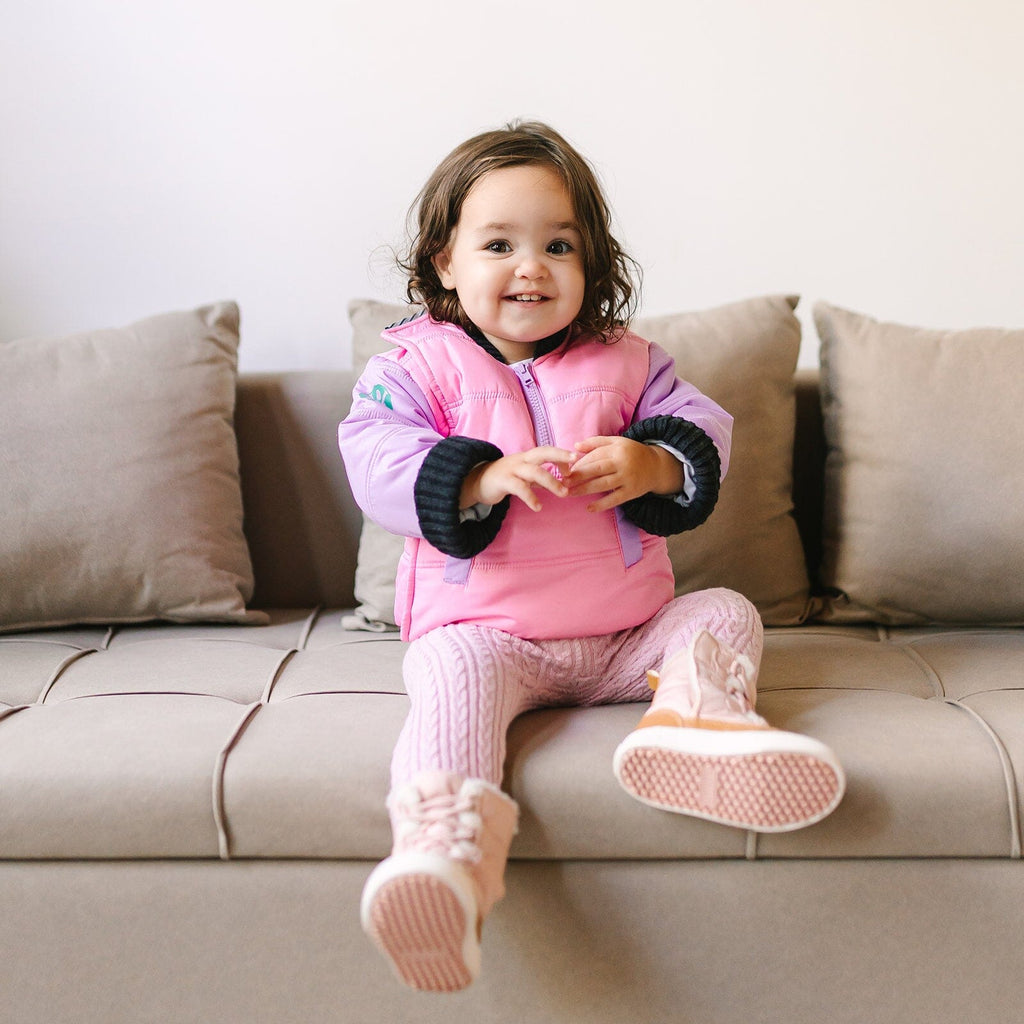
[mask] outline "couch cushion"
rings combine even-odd
[[[401,691],[401,647],[376,648],[366,635],[342,631],[339,616],[321,616],[307,610],[275,612],[266,627],[152,626],[20,634],[0,638],[0,858],[289,856],[341,856],[378,848],[387,841],[386,816],[382,816],[389,750],[397,738],[407,702]]]
[[[154,317],[117,330],[101,330],[62,338],[18,340],[0,345],[0,429],[5,453],[0,465],[0,631],[86,622],[132,622],[150,619],[252,621],[244,606],[254,586],[245,536],[233,419],[239,309],[229,301],[191,311]]]
[[[807,615],[810,589],[802,546],[792,511],[792,457],[795,413],[794,374],[800,346],[800,324],[794,313],[797,299],[770,295],[703,311],[640,319],[632,327],[638,334],[663,346],[677,362],[677,372],[726,408],[736,418],[731,466],[714,513],[698,530],[669,538],[669,551],[675,573],[677,594],[713,586],[725,586],[742,592],[756,604],[766,624],[800,623]],[[368,520],[362,532],[355,589],[362,619],[369,624],[393,624],[394,580],[402,543]],[[348,307],[353,330],[353,357],[357,371],[373,355],[392,346],[379,336],[384,327],[408,314],[407,307],[357,299]]]
[[[0,858],[381,858],[391,847],[385,804],[391,753],[409,706],[400,681],[405,645],[395,637],[346,630],[344,612],[280,611],[265,626],[161,625],[51,631],[0,638]],[[1024,689],[1006,666],[1024,658],[1024,630],[949,630],[821,626],[768,630],[758,706],[772,724],[820,737],[835,749],[848,774],[848,793],[835,813],[810,829],[755,838],[735,829],[647,808],[625,795],[611,773],[612,752],[641,716],[643,705],[548,709],[522,715],[510,729],[505,786],[520,803],[522,819],[512,856],[531,859],[814,857],[1004,857],[1020,855],[1019,795],[1024,789]]]
[[[879,621],[891,624],[936,623],[1024,624],[1024,419],[1021,415],[1024,373],[1024,330],[928,330],[887,323],[819,302],[813,313],[821,339],[823,404],[828,448],[825,481],[823,583],[835,592],[827,611],[831,621]]]

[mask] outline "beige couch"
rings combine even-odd
[[[794,302],[776,299],[646,324],[649,333],[702,351],[737,336],[752,365],[740,370],[733,352],[709,377],[743,414],[736,427],[759,457],[736,465],[744,493],[723,497],[724,538],[695,536],[673,554],[686,586],[725,577],[754,593],[769,625],[758,708],[775,724],[819,736],[837,751],[849,775],[846,799],[828,820],[795,834],[760,836],[644,808],[620,791],[610,771],[611,753],[642,712],[639,706],[547,710],[520,717],[511,730],[506,785],[523,810],[502,902],[486,925],[482,980],[458,996],[424,996],[401,989],[358,928],[358,895],[370,869],[390,848],[384,804],[390,750],[406,713],[396,634],[350,629],[360,534],[363,617],[380,617],[381,566],[365,565],[372,544],[348,492],[333,438],[355,378],[345,371],[242,376],[233,421],[241,464],[241,496],[256,591],[229,608],[168,598],[172,611],[113,607],[106,622],[25,628],[17,616],[90,619],[86,606],[48,608],[33,583],[50,557],[23,508],[25,474],[8,464],[0,642],[0,1020],[14,1024],[308,1024],[419,1021],[753,1024],[963,1024],[1015,1019],[1023,998],[1020,925],[1024,911],[1019,792],[1024,761],[1024,632],[1020,628],[1021,509],[1005,502],[1007,483],[980,485],[968,459],[976,434],[993,471],[1001,443],[1018,444],[1019,432],[983,415],[966,353],[989,360],[1020,397],[1019,332],[913,336],[827,306],[816,310],[825,346],[825,414],[831,448],[826,472],[817,374],[798,374],[793,444]],[[145,589],[131,568],[134,536],[148,529],[138,515],[110,540],[109,572],[122,594]],[[106,582],[70,555],[64,587],[99,594]],[[370,345],[385,308],[355,304],[357,344]],[[7,436],[51,459],[54,439],[15,432],[8,400]],[[200,333],[231,332],[231,306],[202,312]],[[102,488],[85,504],[130,505],[123,486]],[[775,370],[755,342],[767,332],[786,351]],[[11,553],[18,530],[36,553],[31,573]],[[766,432],[781,408],[780,445],[747,434],[748,420]],[[1,369],[37,384],[20,350]],[[65,532],[88,516],[63,494]],[[793,451],[799,534],[787,507]],[[954,420],[956,472],[949,469],[945,422]],[[64,478],[36,491],[72,486],[76,463],[62,462]],[[928,349],[897,373],[903,345]],[[66,403],[64,431],[89,433]],[[158,529],[161,533],[202,516],[206,504]],[[971,502],[993,488],[999,514]],[[189,488],[184,475],[151,513]],[[1020,481],[1019,446],[1003,473]],[[160,557],[170,579],[181,545]],[[209,396],[185,417],[194,422],[210,412]],[[40,380],[63,372],[49,361]],[[904,546],[881,545],[878,529]],[[782,513],[771,511],[782,480]],[[935,486],[946,504],[927,504]]]

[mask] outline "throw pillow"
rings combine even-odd
[[[883,322],[820,302],[813,311],[821,343],[823,408],[828,451],[826,459],[823,582],[835,591],[824,614],[834,622],[876,621],[887,624],[1024,624],[1024,447],[1021,407],[1024,396],[1024,330],[985,329],[942,331]]]
[[[0,433],[4,448],[0,482],[0,631],[21,630],[79,623],[121,623],[160,619],[176,620],[263,621],[263,616],[245,610],[254,585],[248,549],[243,532],[237,449],[233,425],[239,316],[236,304],[225,302],[191,311],[153,317],[121,329],[99,330],[60,338],[15,340],[0,345]]]
[[[803,621],[810,612],[810,588],[803,548],[793,513],[793,449],[795,425],[795,373],[801,342],[801,325],[794,312],[798,297],[766,296],[735,302],[708,310],[636,320],[632,330],[663,347],[675,358],[677,374],[698,387],[732,414],[735,420],[730,468],[721,489],[718,505],[707,522],[695,531],[669,537],[669,551],[675,573],[677,594],[710,587],[726,586],[747,596],[757,606],[765,625],[792,625]]]
[[[795,419],[794,374],[800,346],[800,323],[794,313],[797,298],[772,296],[737,302],[706,311],[638,319],[631,328],[638,334],[663,346],[676,361],[677,372],[722,405],[735,417],[732,461],[716,509],[708,521],[697,530],[668,539],[678,594],[721,585],[743,592],[758,608],[767,625],[797,624],[809,614],[810,588],[802,546],[792,511],[792,450]],[[393,626],[394,577],[403,542],[364,520],[356,584],[357,614],[380,629],[382,610],[387,609],[385,620]],[[390,347],[379,335],[384,328],[410,313],[406,306],[357,299],[348,306],[353,332],[353,362],[358,372],[371,356]],[[364,565],[364,555],[372,553],[373,565]]]

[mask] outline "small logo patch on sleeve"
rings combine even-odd
[[[360,393],[359,397],[369,399],[383,405],[392,411],[394,408],[392,397],[388,389],[379,383],[373,387],[369,393]]]

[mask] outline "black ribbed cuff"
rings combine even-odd
[[[685,458],[691,469],[695,490],[692,500],[686,505],[660,495],[646,494],[622,504],[623,512],[634,524],[649,533],[660,536],[668,536],[697,528],[709,517],[717,502],[720,487],[721,461],[715,444],[701,428],[682,418],[664,415],[644,419],[627,429],[623,436],[644,443],[661,442],[678,452]]]
[[[488,442],[462,436],[451,436],[440,441],[431,449],[421,467],[414,486],[414,500],[420,527],[425,539],[443,553],[459,558],[471,558],[486,548],[497,536],[510,504],[508,496],[494,507],[485,519],[460,522],[459,498],[466,476],[478,463],[494,461],[504,455],[498,447]]]

